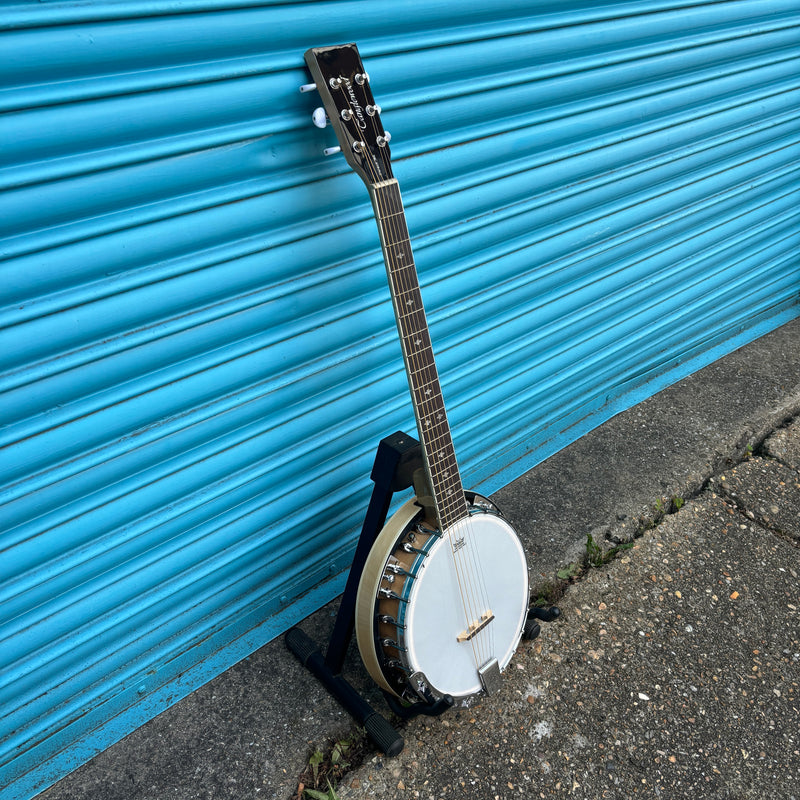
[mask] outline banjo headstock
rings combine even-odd
[[[311,48],[305,54],[305,60],[323,102],[325,112],[337,136],[341,150],[349,164],[368,186],[373,185],[392,178],[389,145],[390,135],[384,130],[380,116],[380,108],[375,102],[370,86],[369,77],[364,68],[356,44]],[[316,115],[315,123],[324,127],[325,120]]]

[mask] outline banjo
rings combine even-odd
[[[355,615],[357,642],[366,669],[377,684],[389,694],[411,703],[450,696],[459,705],[468,705],[473,698],[496,690],[523,634],[529,605],[528,571],[524,552],[517,534],[488,499],[463,490],[432,348],[398,184],[392,173],[389,148],[390,134],[384,130],[356,44],[308,49],[304,57],[325,105],[314,113],[314,123],[323,128],[328,117],[341,147],[327,149],[326,154],[341,151],[349,164],[366,184],[376,218],[425,467],[414,475],[415,496],[402,505],[386,523],[370,550],[358,587]]]

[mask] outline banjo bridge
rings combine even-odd
[[[480,618],[472,621],[466,630],[462,631],[457,637],[457,641],[462,642],[470,641],[473,638],[482,630],[488,626],[495,618],[491,609],[487,609]]]

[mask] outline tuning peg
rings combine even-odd
[[[323,150],[323,154],[326,156],[330,156],[341,152],[341,146],[334,146],[332,147],[328,147]]]
[[[310,83],[299,86],[299,92],[304,93],[314,91],[316,90],[316,83]]]
[[[323,107],[317,107],[312,114],[312,120],[314,125],[319,128],[324,128],[328,125],[330,121]]]
[[[383,135],[378,136],[376,140],[378,145],[381,147],[385,147],[391,140],[392,136],[388,131],[384,131]]]

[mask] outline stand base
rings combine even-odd
[[[526,622],[524,627],[523,638],[527,640],[532,640],[538,637],[541,631],[538,620],[542,622],[552,622],[560,616],[560,609],[554,605],[547,609],[534,606],[529,609]]]
[[[295,654],[302,664],[314,674],[345,709],[366,732],[375,745],[388,756],[398,755],[404,749],[404,740],[397,730],[383,717],[369,705],[365,699],[340,675],[332,673],[321,653],[312,640],[304,632],[297,628],[292,628],[286,634],[285,641],[288,648]]]

